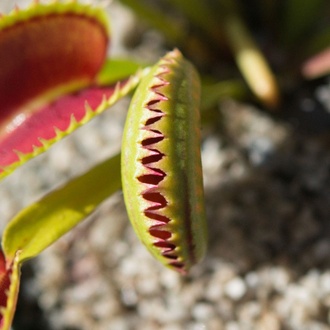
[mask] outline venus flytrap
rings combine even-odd
[[[131,62],[106,60],[106,50],[109,42],[110,30],[106,15],[101,8],[71,2],[46,5],[35,2],[23,12],[17,8],[10,14],[0,19],[0,145],[1,179],[28,160],[47,150],[50,146],[90,120],[138,86],[132,101],[124,134],[122,164],[122,178],[126,203],[132,223],[142,241],[156,258],[169,267],[185,274],[192,265],[202,259],[206,249],[206,232],[200,152],[200,116],[199,112],[200,86],[198,73],[178,50],[169,53],[152,68],[137,70],[137,65]],[[5,228],[2,240],[3,253],[0,257],[0,329],[9,330],[13,319],[19,288],[21,264],[38,254],[85,218],[106,198],[120,188],[120,155],[111,158],[21,211]]]
[[[122,172],[123,190],[129,216],[133,226],[141,240],[155,257],[170,268],[186,273],[192,265],[199,261],[205,253],[207,245],[200,149],[200,115],[199,111],[200,95],[200,84],[198,74],[190,62],[184,59],[180,51],[176,50],[168,54],[157,63],[139,85],[132,100],[125,127],[122,151]]]
[[[18,213],[5,229],[2,241],[3,252],[0,256],[0,330],[9,330],[14,314],[19,286],[21,263],[34,257],[89,215],[100,203],[123,185],[124,197],[130,219],[138,236],[152,254],[167,267],[184,274],[203,257],[207,244],[200,151],[200,107],[207,112],[203,122],[219,122],[217,103],[222,97],[250,98],[244,80],[261,105],[280,111],[279,104],[284,104],[286,94],[291,94],[282,83],[284,77],[288,78],[287,86],[298,86],[301,81],[294,70],[288,70],[289,65],[273,65],[263,53],[256,36],[250,31],[248,15],[243,19],[241,1],[224,0],[208,1],[154,0],[156,12],[143,0],[120,0],[162,32],[171,44],[180,46],[190,58],[206,69],[201,90],[199,76],[195,68],[177,49],[167,54],[151,68],[141,68],[135,61],[107,59],[106,55],[111,39],[111,30],[106,13],[99,6],[83,5],[73,1],[42,4],[35,0],[26,10],[15,9],[8,15],[0,15],[0,180],[25,162],[45,151],[53,144],[72,132],[136,89],[129,111],[123,137],[122,155],[114,156]],[[321,15],[325,0],[318,0],[316,4],[306,1],[306,7],[300,14],[294,9],[298,0],[289,0],[282,9],[289,15],[282,15],[287,20],[288,38],[273,38],[285,44],[289,41],[296,45],[294,39],[318,24],[306,19],[310,10],[315,9],[314,14]],[[329,52],[305,62],[301,58],[297,65],[309,80],[329,72]],[[279,2],[270,0],[260,6],[266,34],[273,29]],[[329,42],[329,32],[325,32],[308,43],[319,51]],[[243,78],[231,71],[234,58]],[[279,44],[269,48],[284,51],[283,45]],[[178,15],[173,21],[171,10]],[[225,59],[231,53],[232,59]]]

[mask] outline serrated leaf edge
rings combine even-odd
[[[146,75],[150,68],[147,68],[143,70],[138,70],[136,74],[130,77],[124,85],[120,87],[120,82],[117,83],[115,87],[114,93],[107,99],[105,94],[102,101],[94,112],[86,101],[85,106],[86,111],[85,115],[78,123],[76,119],[72,113],[70,124],[65,131],[62,131],[55,126],[54,129],[56,136],[52,139],[48,140],[41,138],[38,139],[42,144],[42,146],[38,147],[34,145],[32,152],[26,154],[16,150],[13,150],[19,158],[19,160],[7,166],[1,166],[0,169],[4,170],[0,174],[0,180],[12,173],[15,170],[29,160],[35,157],[49,149],[52,145],[60,140],[74,131],[78,128],[84,125],[96,116],[100,114],[109,107],[113,105],[120,99],[130,93],[138,84],[142,78]]]
[[[80,15],[85,15],[93,18],[100,22],[105,29],[109,36],[111,31],[107,15],[101,5],[96,5],[92,6],[87,4],[82,4],[75,1],[69,0],[65,2],[60,2],[56,0],[48,4],[43,4],[36,0],[35,0],[25,9],[21,9],[16,5],[12,11],[8,14],[0,14],[0,31],[11,26],[15,25],[17,23],[27,21],[33,18],[38,17],[45,16],[51,14],[59,14],[74,13]]]

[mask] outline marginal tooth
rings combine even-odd
[[[14,9],[14,10],[16,14],[20,12],[20,9],[18,5],[16,3]]]
[[[10,164],[9,166],[0,166],[0,170],[4,172],[4,173],[8,173],[9,174],[13,171],[11,167],[10,168]]]
[[[142,174],[145,175],[153,175],[159,177],[164,177],[167,175],[164,172],[156,168],[148,167],[150,166],[145,166],[146,171],[144,171],[146,172]]]
[[[155,78],[162,79],[162,75],[164,75],[171,72],[169,68],[165,65],[160,66],[163,68],[163,71],[154,76],[157,77]]]
[[[164,140],[164,136],[160,133],[146,130],[142,137],[140,138],[142,138],[141,142],[140,142],[143,148],[150,149],[150,148],[153,149],[156,147],[154,145],[163,140]]]
[[[130,76],[128,80],[124,86],[122,88],[122,92],[123,94],[127,94],[130,90],[134,88],[140,80],[140,78],[135,75],[131,76]]]
[[[46,147],[49,143],[48,140],[40,137],[38,139],[42,145],[42,146]]]
[[[24,153],[19,151],[15,149],[13,151],[19,158],[21,160],[27,155],[25,154]]]
[[[131,85],[133,84],[137,84],[140,80],[142,78],[143,72],[141,68],[138,68],[137,72],[133,75],[130,76],[128,81]]]
[[[40,148],[34,145],[31,147],[33,148],[33,152],[34,154],[38,154],[39,149]]]
[[[163,61],[167,62],[169,64],[176,64],[177,63],[176,59],[172,58],[164,58]]]
[[[140,158],[141,162],[144,158],[149,157],[153,157],[157,156],[161,157],[166,156],[158,150],[156,149],[149,149],[143,148],[141,151],[141,160]]]
[[[149,153],[141,159],[141,161],[142,165],[146,166],[150,166],[152,164],[158,163],[165,155],[161,153]],[[149,151],[148,149],[144,148],[143,150],[145,151]]]
[[[6,308],[4,307],[0,307],[0,314],[3,315],[6,313]]]
[[[117,82],[115,86],[114,93],[113,91],[112,97],[116,99],[116,97],[117,99],[120,93],[120,82]]]
[[[57,137],[62,137],[63,136],[63,132],[58,128],[54,126],[54,128],[53,126],[56,136]]]
[[[0,18],[1,20],[4,16],[4,14],[0,12]]]
[[[89,101],[85,101],[85,111],[86,109],[85,116],[87,118],[91,118],[94,114],[94,113],[91,107],[88,102]]]
[[[74,115],[75,114],[71,114],[71,118],[69,128],[68,126],[67,132],[72,130],[76,128],[78,125],[78,123]]]

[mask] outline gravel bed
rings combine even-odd
[[[165,268],[152,258],[135,236],[127,217],[121,192],[116,193],[85,221],[23,267],[23,278],[19,305],[14,328],[22,330],[159,330],[330,330],[330,165],[329,138],[304,136],[293,132],[282,122],[278,122],[255,108],[229,100],[219,104],[220,126],[216,133],[204,128],[202,152],[207,214],[209,229],[209,251],[203,262],[193,268],[190,274],[185,277]],[[119,151],[122,131],[129,100],[125,99],[114,107],[51,148],[48,152],[31,161],[3,181],[0,186],[0,212],[2,228],[18,210],[39,198],[72,177],[84,172],[102,160]],[[134,49],[135,55],[153,60],[163,51],[161,38],[155,32],[147,32],[141,40],[141,45]],[[126,17],[129,23],[127,28],[115,42],[114,54],[128,53],[120,42],[135,25],[130,13],[114,3],[110,7],[116,30],[122,23],[122,17]],[[0,10],[7,10],[13,2],[8,0],[0,4]],[[330,96],[323,91],[323,99]]]

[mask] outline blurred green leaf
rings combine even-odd
[[[212,8],[208,6],[206,1],[196,0],[164,0],[169,3],[174,7],[180,10],[191,22],[197,26],[207,34],[218,47],[222,48],[224,44],[224,36],[221,22],[219,17],[216,16],[212,10]]]
[[[211,108],[215,106],[222,100],[226,98],[230,98],[241,99],[248,97],[249,92],[246,86],[243,81],[239,80],[226,80],[228,81],[223,81],[213,84],[207,83],[202,83],[201,100],[201,110],[206,110]]]
[[[140,0],[120,0],[123,4],[130,7],[135,13],[135,14],[160,31],[172,41],[176,43],[182,43],[186,37],[186,33],[184,28],[180,22],[172,17],[167,16],[165,13],[155,6],[150,6],[150,4],[147,4]]]
[[[327,26],[327,27],[317,34],[307,42],[306,51],[307,55],[310,55],[315,54],[321,51],[330,46],[330,26]]]
[[[118,82],[123,80],[136,73],[138,69],[142,67],[146,67],[147,65],[138,62],[131,59],[108,59],[104,64],[97,76],[96,81],[98,85],[110,85]]]
[[[281,32],[283,36],[283,39],[286,44],[293,43],[299,41],[303,38],[305,33],[309,33],[311,28],[319,21],[320,17],[324,10],[324,6],[328,0],[287,0],[283,3],[285,4],[283,18],[283,25],[281,28]]]
[[[280,6],[281,5],[279,1],[275,0],[258,0],[257,4],[259,8],[261,19],[264,25],[270,27],[271,29],[275,29],[275,27],[277,24]]]
[[[29,206],[21,211],[6,227],[3,236],[3,248],[7,261],[14,258],[16,251],[21,250],[19,261],[24,261],[35,256],[75,226],[88,215],[105,199],[116,191],[121,188],[120,169],[120,156],[118,155],[97,166],[85,174],[73,180],[60,189],[53,192],[36,203]]]

